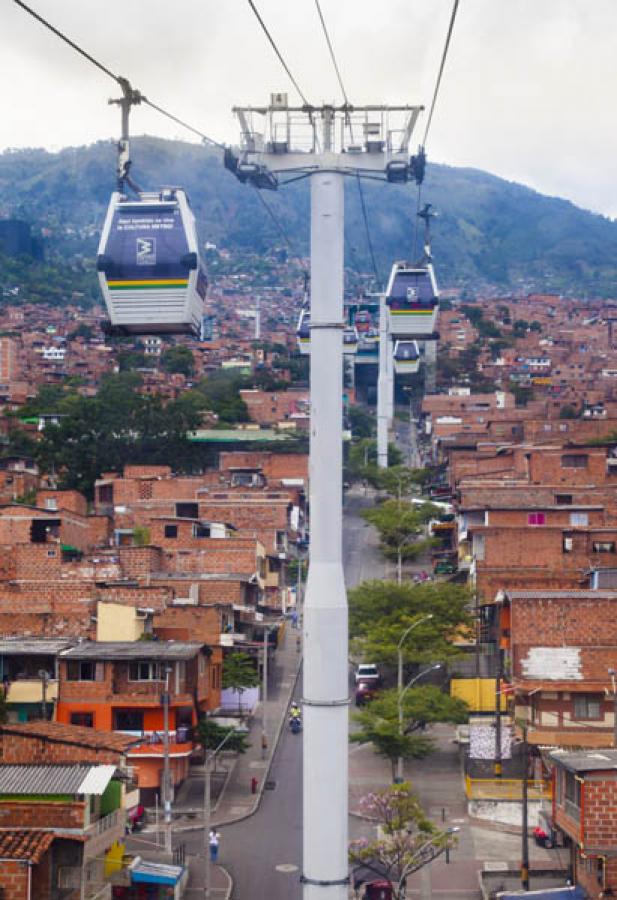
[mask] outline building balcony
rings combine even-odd
[[[8,689],[6,697],[8,703],[13,704],[18,704],[25,703],[34,704],[43,702],[43,687],[41,678],[26,678],[8,682]],[[52,702],[57,700],[58,696],[58,681],[55,679],[47,681],[45,693],[47,702]]]
[[[123,731],[118,733],[143,737],[143,742],[130,750],[127,755],[129,760],[136,761],[141,757],[155,757],[162,756],[164,752],[164,735],[162,731],[137,732]],[[194,747],[194,732],[192,728],[179,728],[174,731],[169,731],[169,751],[170,757],[180,757],[192,755]]]
[[[122,839],[125,833],[126,817],[126,809],[120,808],[97,820],[88,827],[84,832],[86,839],[84,846],[84,861],[103,856],[112,844]]]

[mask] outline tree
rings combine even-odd
[[[573,419],[577,418],[577,411],[575,407],[569,404],[567,404],[560,408],[559,415],[559,419]]]
[[[380,548],[385,557],[397,562],[397,582],[402,583],[402,561],[417,558],[422,551],[433,544],[432,539],[420,540],[424,523],[434,515],[434,507],[427,503],[420,508],[399,500],[390,500],[362,512],[363,517],[378,530],[381,541]]]
[[[221,422],[232,424],[249,420],[248,408],[240,396],[239,392],[244,383],[243,377],[236,372],[221,370],[200,381],[195,388],[204,397],[205,407],[215,413]]]
[[[366,795],[361,802],[361,809],[365,816],[378,824],[378,837],[372,840],[362,839],[351,842],[349,849],[349,858],[354,874],[354,887],[369,880],[386,879],[391,885],[395,900],[404,900],[407,880],[409,876],[434,860],[453,844],[452,834],[439,829],[426,816],[409,783],[405,782]]]
[[[464,701],[450,696],[435,685],[423,685],[406,690],[402,700],[403,718],[403,733],[399,733],[398,708],[398,692],[396,688],[382,692],[361,711],[354,714],[353,718],[360,728],[349,736],[352,743],[372,743],[377,753],[391,763],[393,781],[397,759],[421,758],[430,754],[434,749],[434,741],[423,732],[427,724],[439,722],[464,723],[468,718],[468,709]]]
[[[385,491],[400,502],[402,498],[410,493],[413,487],[426,483],[428,479],[428,474],[426,469],[412,469],[399,464],[385,469],[377,469],[376,486]]]
[[[235,652],[225,656],[224,662],[222,682],[223,688],[230,689],[238,695],[238,710],[241,715],[242,712],[242,695],[247,688],[254,687],[259,684],[259,677],[252,660],[248,654],[241,652]]]
[[[354,405],[350,405],[348,409],[348,414],[350,426],[353,438],[371,438],[375,435],[376,425],[375,416],[368,412],[360,406]]]
[[[377,443],[374,439],[365,438],[353,443],[349,451],[347,466],[347,471],[351,479],[372,481],[377,477]],[[388,466],[398,466],[402,464],[403,458],[401,451],[393,444],[388,444]]]
[[[216,750],[223,741],[227,738],[225,742],[225,749],[242,754],[246,752],[250,746],[248,742],[246,734],[237,731],[232,727],[225,727],[219,725],[208,718],[203,718],[199,723],[195,737],[197,742],[200,743],[205,750]]]
[[[188,347],[181,345],[177,345],[170,348],[163,353],[160,358],[162,368],[169,373],[178,373],[190,377],[194,374],[195,368],[195,363],[193,355],[191,351]]]
[[[473,621],[469,611],[471,594],[465,586],[444,582],[427,582],[415,585],[375,580],[364,582],[349,592],[350,637],[361,644],[363,656],[375,662],[389,664],[396,663],[398,644],[404,631],[419,618],[430,613],[432,618],[424,621],[410,632],[402,647],[404,661],[408,663],[429,663],[436,659],[444,660],[458,656],[460,652],[453,642],[454,637],[470,628]]]

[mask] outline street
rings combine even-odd
[[[302,739],[284,728],[270,771],[269,780],[275,784],[274,789],[265,792],[259,809],[252,817],[222,829],[220,860],[234,880],[233,900],[245,900],[255,895],[255,886],[259,884],[259,896],[271,900],[299,900],[302,890],[300,885],[302,842]],[[346,499],[344,513],[343,554],[347,586],[351,587],[368,578],[381,578],[384,574],[384,561],[379,552],[374,533],[359,516],[359,510],[373,501],[369,498],[351,492]]]

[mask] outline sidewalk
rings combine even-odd
[[[245,754],[239,755],[221,753],[218,762],[220,772],[212,776],[212,806],[211,823],[218,827],[236,822],[253,814],[259,805],[280,733],[287,720],[287,710],[295,688],[302,655],[296,650],[296,637],[302,633],[292,628],[291,623],[287,622],[282,639],[272,661],[270,670],[267,714],[268,730],[268,749],[264,759],[262,753],[262,704],[258,704],[248,735],[250,746]],[[202,820],[204,773],[203,768],[195,768],[180,793],[173,811],[173,830],[175,834],[198,829]],[[256,793],[252,794],[251,783],[254,777],[257,781]]]
[[[457,898],[461,900],[475,900],[480,897],[478,873],[487,867],[500,870],[519,869],[521,853],[521,836],[500,831],[488,821],[484,826],[469,818],[457,747],[452,741],[454,730],[450,725],[436,725],[430,731],[437,744],[436,751],[424,759],[407,761],[404,771],[426,812],[434,823],[445,828],[457,828],[457,846],[451,851],[449,864],[443,855],[408,879],[407,896],[421,900]],[[359,800],[367,793],[391,784],[391,769],[389,763],[375,754],[371,745],[352,745],[349,758],[351,837],[374,837],[375,826],[360,818]],[[533,868],[558,868],[563,861],[558,850],[547,851],[530,840],[531,880],[533,889]]]

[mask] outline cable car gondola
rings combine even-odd
[[[296,332],[297,342],[297,347],[301,355],[308,355],[310,352],[310,312],[306,309],[303,308],[301,311]]]
[[[426,340],[435,339],[439,296],[432,263],[429,262],[414,266],[403,262],[393,264],[386,292],[386,301],[388,308],[389,331],[394,338],[414,337]]]
[[[420,355],[417,341],[399,340],[395,342],[393,357],[395,374],[415,374],[419,371],[420,361]]]
[[[358,350],[359,337],[356,328],[352,326],[343,328],[343,353],[346,355],[356,355]]]
[[[175,334],[192,333],[199,336],[207,285],[207,278],[200,262],[195,221],[186,193],[177,187],[154,192],[138,192],[136,198],[129,198],[121,192],[113,192],[106,216],[97,257],[99,281],[109,316],[108,331],[119,333],[142,334],[154,333]]]

